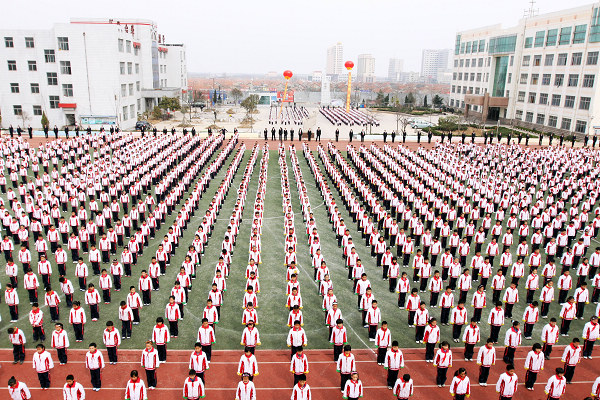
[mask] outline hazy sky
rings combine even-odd
[[[188,72],[237,72],[260,73],[289,69],[298,73],[309,73],[315,70],[324,70],[327,47],[339,41],[344,44],[344,58],[355,61],[358,54],[371,53],[376,59],[376,75],[386,77],[389,58],[396,57],[406,60],[404,70],[420,71],[421,50],[425,48],[449,48],[453,46],[456,31],[500,23],[506,26],[514,26],[529,4],[526,0],[435,0],[430,1],[384,0],[278,0],[220,0],[215,1],[163,0],[24,0],[16,1],[2,0],[1,27],[6,28],[49,28],[53,22],[66,22],[72,17],[145,18],[155,20],[161,34],[165,35],[167,42],[183,42],[187,46]],[[542,13],[594,3],[590,0],[539,0],[535,6]]]

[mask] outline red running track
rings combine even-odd
[[[51,373],[52,384],[49,391],[42,391],[32,367],[31,358],[34,350],[28,349],[26,353],[26,362],[22,365],[12,365],[12,349],[0,349],[0,382],[3,386],[12,375],[28,384],[34,399],[62,399],[62,388],[66,374],[74,374],[76,379],[84,385],[87,399],[91,400],[124,398],[124,389],[132,369],[137,369],[145,381],[145,373],[139,363],[140,350],[120,350],[118,365],[107,365],[102,375],[102,391],[92,392],[88,372],[85,368],[84,358],[85,350],[69,350],[69,364],[61,366],[57,363]],[[409,373],[414,380],[415,392],[413,399],[450,399],[449,386],[453,372],[460,367],[466,367],[472,383],[472,399],[496,398],[495,385],[498,377],[504,370],[504,363],[501,359],[504,348],[497,348],[497,354],[500,358],[491,372],[487,387],[477,386],[478,366],[473,362],[465,362],[462,358],[462,348],[457,347],[453,353],[455,363],[449,371],[446,387],[438,388],[435,384],[435,367],[424,361],[424,349],[408,349],[403,351],[407,366],[399,374]],[[255,379],[258,400],[269,399],[285,399],[290,398],[293,378],[289,370],[290,351],[257,350],[256,354],[260,373]],[[234,399],[238,378],[236,371],[241,351],[213,351],[212,361],[206,376],[207,399],[224,400]],[[342,398],[339,388],[339,375],[332,360],[332,350],[307,350],[310,370],[308,378],[314,400]],[[187,375],[189,350],[169,350],[167,362],[158,369],[158,389],[149,392],[149,400],[160,399],[180,399],[182,384]],[[375,363],[375,353],[369,350],[355,350],[359,374],[365,388],[364,399],[395,399],[386,386],[386,371]],[[540,374],[534,392],[527,391],[523,385],[525,375],[523,366],[528,347],[522,347],[517,350],[515,362],[520,384],[514,400],[546,400],[543,389],[546,382],[556,367],[562,366],[560,359],[564,346],[556,346],[551,359]],[[595,360],[583,360],[576,370],[573,384],[568,385],[564,399],[582,399],[589,395],[593,382],[600,373],[600,364]],[[50,350],[56,363],[57,358],[54,350]],[[103,351],[106,361],[108,355]]]

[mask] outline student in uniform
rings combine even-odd
[[[148,385],[148,390],[154,390],[157,385],[157,377],[156,370],[160,367],[160,362],[158,352],[154,349],[152,341],[146,341],[145,348],[142,352],[141,359],[141,366],[145,368]]]
[[[74,375],[70,374],[66,376],[66,382],[63,388],[63,394],[64,400],[78,400],[85,399],[85,391],[83,385],[80,383],[75,381]]]
[[[28,400],[32,398],[30,391],[28,387],[24,382],[19,381],[18,382],[14,376],[11,376],[8,381],[8,389],[9,395],[11,400]]]
[[[105,368],[104,359],[102,354],[97,348],[96,343],[90,343],[89,350],[86,354],[86,368],[90,371],[91,381],[92,386],[94,391],[99,391],[101,388],[101,371]]]
[[[47,351],[44,345],[40,343],[36,347],[36,351],[33,356],[33,368],[37,373],[40,384],[41,390],[48,390],[51,384],[50,377],[50,372],[54,367],[54,365],[51,354]]]
[[[357,400],[364,396],[362,382],[360,381],[359,376],[357,372],[352,372],[350,379],[346,382],[345,387],[343,391],[343,398],[346,400]]]
[[[61,366],[62,365],[66,364],[68,360],[67,357],[67,350],[69,346],[69,341],[68,336],[66,332],[63,328],[63,324],[58,321],[55,325],[55,330],[52,334],[52,347],[56,349],[58,358]]]
[[[196,372],[194,369],[190,369],[187,377],[184,382],[183,391],[183,398],[189,400],[198,400],[206,396],[203,380],[198,377]]]
[[[461,367],[456,372],[454,376],[449,389],[450,393],[454,399],[459,400],[465,400],[465,398],[470,396],[470,379],[468,378],[466,369]]]
[[[391,349],[387,350],[385,357],[384,363],[384,367],[387,371],[387,383],[388,389],[392,389],[396,382],[397,382],[399,370],[405,367],[403,354],[398,345],[398,341],[393,341],[392,344]]]
[[[404,374],[402,377],[397,379],[393,388],[393,394],[396,396],[397,400],[408,400],[410,396],[414,395],[414,385],[412,380],[409,374]]]
[[[139,374],[137,370],[132,370],[130,373],[130,379],[126,385],[125,396],[125,400],[148,400],[147,393],[145,384],[143,380],[139,378]]]
[[[437,352],[433,362],[433,366],[437,368],[436,383],[438,387],[444,387],[445,383],[447,379],[447,372],[448,368],[452,367],[452,352],[450,349],[450,344],[446,341],[441,343],[440,347]]]
[[[10,341],[13,346],[13,365],[18,363],[23,364],[25,359],[25,348],[26,338],[24,332],[17,327],[11,327],[7,329],[8,336]]]
[[[506,372],[502,373],[499,378],[496,384],[496,391],[500,396],[500,400],[511,400],[516,392],[518,387],[518,379],[515,373],[515,366],[509,363],[506,367]]]
[[[485,345],[480,347],[477,358],[477,363],[480,367],[478,382],[480,386],[487,386],[487,382],[489,375],[490,370],[493,365],[495,365],[496,357],[496,352],[494,346],[494,342],[492,338],[488,338]]]
[[[526,375],[525,380],[526,378],[525,386],[527,390],[533,391],[535,382],[536,382],[538,373],[544,368],[544,355],[542,352],[542,347],[539,343],[535,343],[532,347],[532,349],[527,355],[525,362]]]

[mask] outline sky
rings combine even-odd
[[[212,1],[208,0],[124,0],[22,0],[18,1],[0,0],[2,11],[0,22],[2,28],[35,28],[46,29],[56,22],[68,22],[71,17],[120,18],[144,18],[156,21],[159,33],[164,34],[168,43],[185,43],[187,49],[188,71],[202,73],[264,73],[289,69],[299,74],[309,74],[313,71],[325,69],[327,47],[341,41],[344,46],[344,58],[356,62],[358,54],[369,53],[376,57],[376,76],[387,76],[389,58],[404,58],[404,71],[420,71],[421,51],[427,48],[452,48],[457,31],[501,23],[504,27],[514,26],[530,6],[528,0],[359,0],[301,0],[297,1],[253,0]],[[541,14],[593,3],[593,0],[539,0],[534,6]]]

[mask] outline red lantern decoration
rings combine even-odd
[[[344,64],[347,70],[352,70],[354,66],[354,63],[352,61],[348,61]]]
[[[283,72],[283,75],[286,80],[289,80],[293,75],[292,71],[288,70],[287,70]]]

